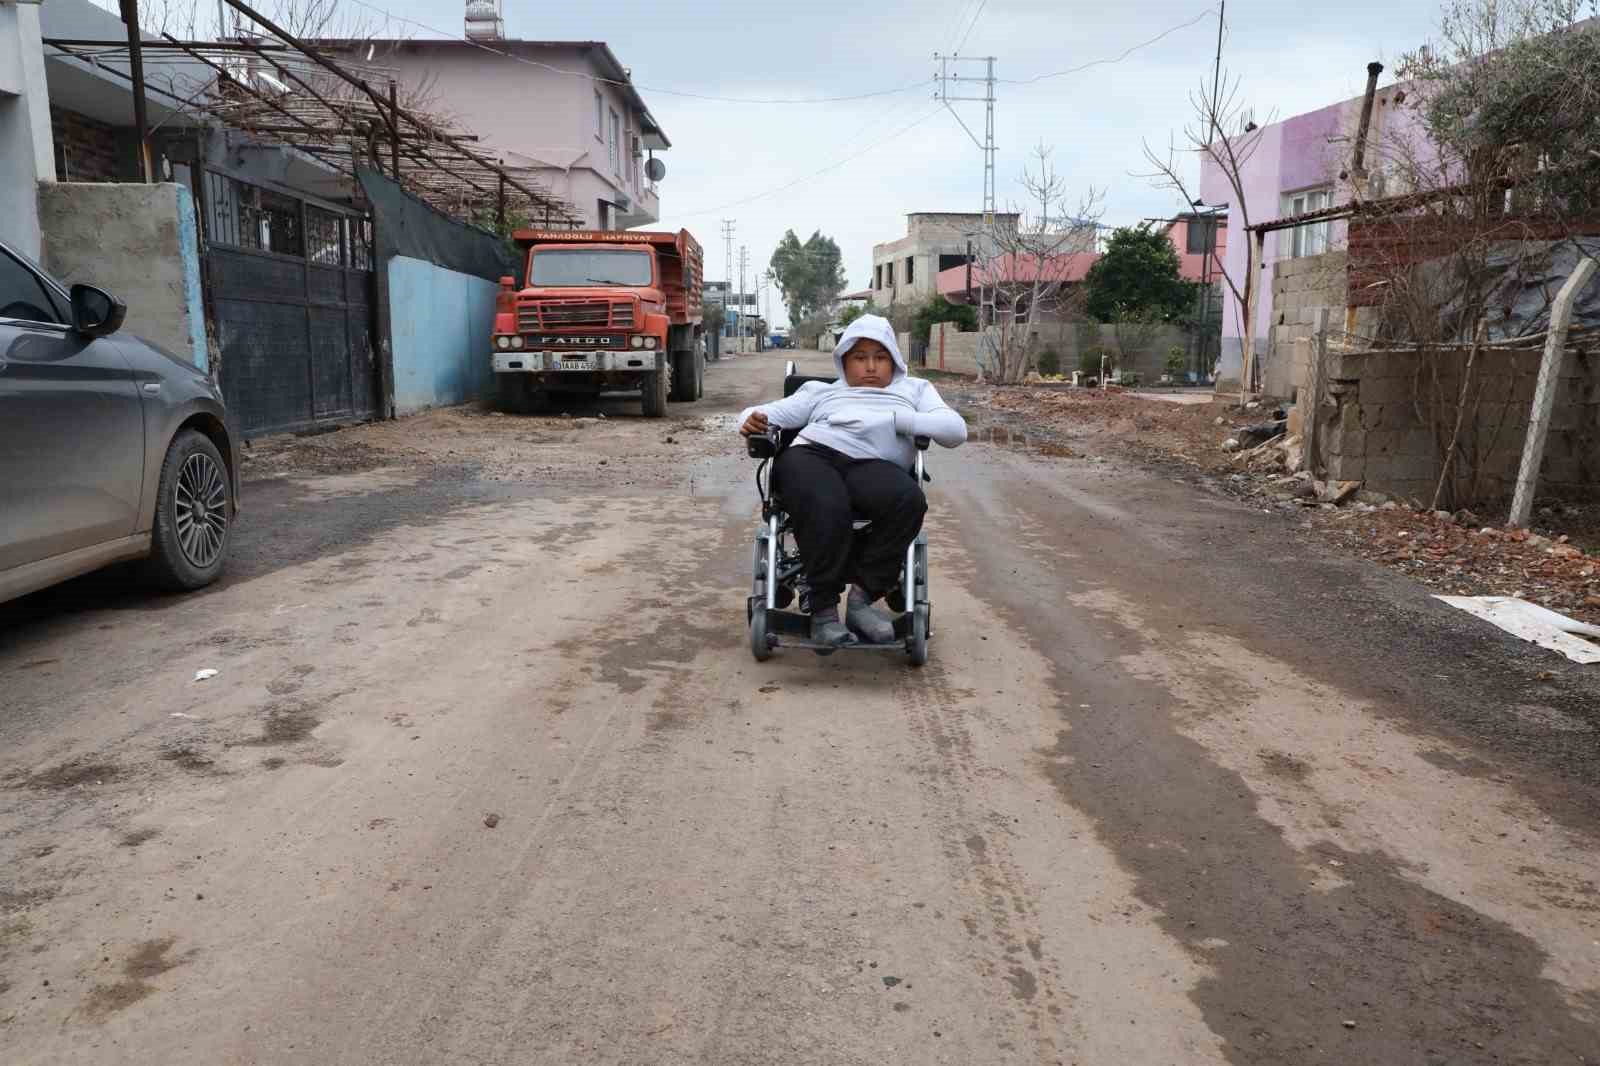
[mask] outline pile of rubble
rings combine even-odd
[[[963,410],[986,421],[998,416],[1051,432],[1083,454],[1115,450],[1144,461],[1179,462],[1214,479],[1230,492],[1266,500],[1347,549],[1407,574],[1445,594],[1518,596],[1584,621],[1600,623],[1600,507],[1541,510],[1536,516],[1537,531],[1507,530],[1468,511],[1434,511],[1421,500],[1392,497],[1351,481],[1323,481],[1308,471],[1297,412],[1263,405],[1171,404],[1117,389],[1001,388],[970,386],[950,390]]]

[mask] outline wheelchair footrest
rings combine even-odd
[[[851,644],[835,646],[815,642],[810,639],[810,615],[784,610],[768,609],[766,613],[767,631],[775,646],[797,648],[832,650],[885,650],[902,652],[906,650],[905,642],[911,635],[912,617],[909,613],[896,616],[894,620],[896,640],[889,643],[874,643],[858,642]]]

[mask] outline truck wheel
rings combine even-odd
[[[659,418],[665,416],[668,401],[672,388],[672,358],[664,356],[661,368],[646,375],[642,387],[642,415],[647,418]]]
[[[670,359],[673,364],[673,376],[670,399],[675,402],[690,402],[698,398],[697,390],[698,378],[695,365],[696,361],[694,352],[688,349],[673,352]]]

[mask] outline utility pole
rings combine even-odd
[[[739,251],[739,305],[740,311],[739,324],[739,352],[744,352],[744,339],[748,332],[747,321],[749,317],[745,314],[746,300],[746,274],[748,262],[748,249],[746,245],[741,245]]]
[[[722,219],[722,234],[725,246],[724,275],[725,294],[724,305],[726,311],[727,305],[732,303],[733,292],[732,277],[732,267],[733,261],[732,252],[734,231],[736,226],[736,220],[730,219]],[[725,324],[724,335],[728,332]]]
[[[979,258],[984,266],[979,278],[979,320],[982,351],[979,358],[980,374],[986,361],[991,366],[998,365],[998,345],[994,334],[995,318],[996,278],[990,277],[997,259],[995,169],[996,148],[994,137],[995,71],[996,58],[992,56],[980,57],[949,56],[934,53],[938,62],[936,99],[942,102],[978,147],[983,157],[983,192],[982,221],[979,233]],[[985,130],[981,141],[951,105],[963,101],[985,103]],[[951,65],[965,62],[984,63],[984,73],[981,78],[950,71]],[[960,92],[964,83],[979,83],[983,84],[983,95],[951,95],[952,82]]]
[[[760,296],[758,309],[761,321],[766,324],[757,346],[758,351],[764,350],[766,336],[770,333],[770,304],[769,285],[772,279],[771,270],[761,272],[758,278]]]

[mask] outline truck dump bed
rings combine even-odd
[[[516,230],[513,237],[518,246],[525,249],[538,245],[571,244],[612,245],[649,245],[656,251],[661,270],[667,312],[676,324],[701,321],[703,316],[703,251],[697,240],[685,229],[675,233],[660,231],[603,231],[544,229]]]

